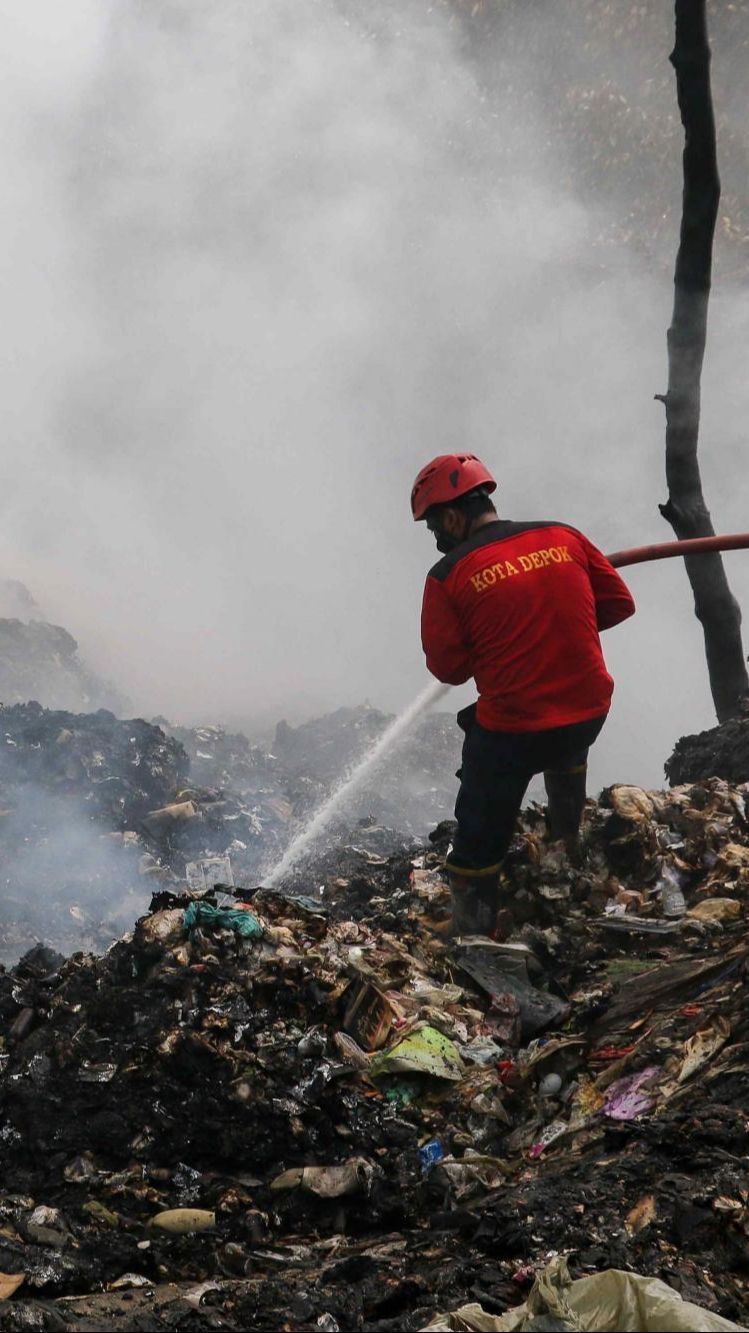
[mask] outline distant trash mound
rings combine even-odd
[[[17,580],[7,579],[0,579],[0,618],[19,619],[24,621],[44,619],[42,613],[31,593],[23,583]]]
[[[119,714],[128,712],[128,701],[108,682],[101,678],[80,659],[76,639],[62,627],[48,623],[26,586],[15,580],[0,580],[0,701],[6,704],[23,703],[30,699],[38,700],[48,707],[86,711],[108,707]]]
[[[89,714],[43,709],[38,702],[0,707],[0,788],[34,786],[47,792],[72,798],[105,828],[113,831],[131,828],[156,806],[164,804],[187,775],[189,762],[182,746],[156,726],[141,719],[121,720],[105,709]]]
[[[424,837],[430,828],[452,810],[457,792],[456,770],[459,765],[462,736],[453,714],[434,712],[420,718],[410,733],[374,774],[372,780],[357,791],[349,809],[360,818],[371,816],[379,822],[395,826],[417,837]],[[282,721],[277,726],[274,741],[274,753],[290,777],[313,778],[329,788],[341,780],[375,742],[393,720],[392,716],[366,704],[357,707],[343,708],[294,728]]]

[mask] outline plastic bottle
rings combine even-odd
[[[678,873],[672,866],[664,862],[661,868],[661,876],[656,886],[655,890],[660,896],[663,915],[668,918],[676,918],[684,916],[687,909]]]

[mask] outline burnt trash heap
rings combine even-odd
[[[316,809],[379,738],[394,718],[368,705],[345,708],[295,727],[279,721],[268,749],[250,742],[246,736],[217,727],[179,728],[165,724],[166,731],[183,745],[189,757],[191,780],[199,785],[232,793],[253,814],[255,842],[246,849],[256,872],[271,851],[280,859],[293,827]],[[346,821],[385,830],[375,838],[378,848],[394,851],[410,838],[424,838],[454,800],[454,772],[460,762],[460,737],[451,714],[435,713],[420,719],[409,737],[389,756],[386,779],[376,770],[371,781],[355,793],[346,809]],[[251,868],[247,855],[243,869]]]
[[[578,1327],[570,1294],[593,1278],[619,1290],[641,1282],[654,1303],[677,1302],[680,1328],[741,1328],[749,1316],[749,1015],[747,1011],[749,856],[748,786],[708,779],[661,793],[615,785],[587,807],[581,865],[547,840],[542,809],[527,809],[504,874],[522,930],[511,944],[448,939],[449,898],[440,873],[450,826],[438,827],[431,842],[387,855],[363,848],[328,850],[291,885],[276,889],[213,883],[205,857],[198,873],[183,830],[206,822],[204,795],[182,791],[184,749],[161,731],[158,741],[163,788],[119,790],[109,815],[135,801],[143,834],[164,847],[149,911],[101,956],[80,951],[67,959],[40,945],[0,976],[0,1328],[363,1329]],[[79,757],[90,753],[80,736],[64,743]],[[618,1315],[606,1327],[651,1327]],[[29,741],[28,765],[42,762]]]
[[[0,924],[0,961],[12,962],[39,938],[71,952],[82,947],[101,951],[147,908],[153,886],[258,883],[265,869],[279,859],[295,832],[390,720],[373,708],[346,709],[298,728],[279,725],[273,752],[219,726],[178,728],[137,719],[124,721],[105,709],[81,715],[28,703],[0,707],[0,883],[4,895]],[[360,793],[330,834],[327,845],[332,863],[364,862],[409,846],[426,833],[450,799],[449,782],[456,763],[454,730],[445,717],[434,717],[397,754],[381,799],[373,787]]]
[[[148,837],[145,825],[149,812],[166,804],[187,779],[188,758],[179,744],[143,720],[122,721],[105,709],[88,715],[47,709],[34,702],[0,707],[0,960],[13,961],[37,939],[52,940],[68,951],[82,946],[104,948],[149,904],[149,875],[155,869],[169,872],[158,847]]]
[[[65,628],[47,622],[26,585],[16,580],[0,578],[0,699],[7,704],[21,703],[31,698],[37,698],[56,708],[81,709],[110,708],[124,711],[128,707],[125,698],[109,681],[103,679],[80,658],[76,640]]]

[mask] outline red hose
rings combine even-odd
[[[681,556],[727,550],[749,548],[749,533],[721,535],[655,544],[618,551],[607,557],[611,565],[618,567],[677,556]]]

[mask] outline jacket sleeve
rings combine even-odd
[[[437,679],[447,684],[458,685],[467,681],[473,674],[469,645],[465,641],[459,621],[451,601],[442,583],[429,576],[425,584],[421,623],[422,643],[428,669]]]
[[[624,581],[602,553],[586,537],[584,541],[588,564],[589,576],[595,599],[598,629],[603,630],[615,626],[635,613],[635,603]]]

